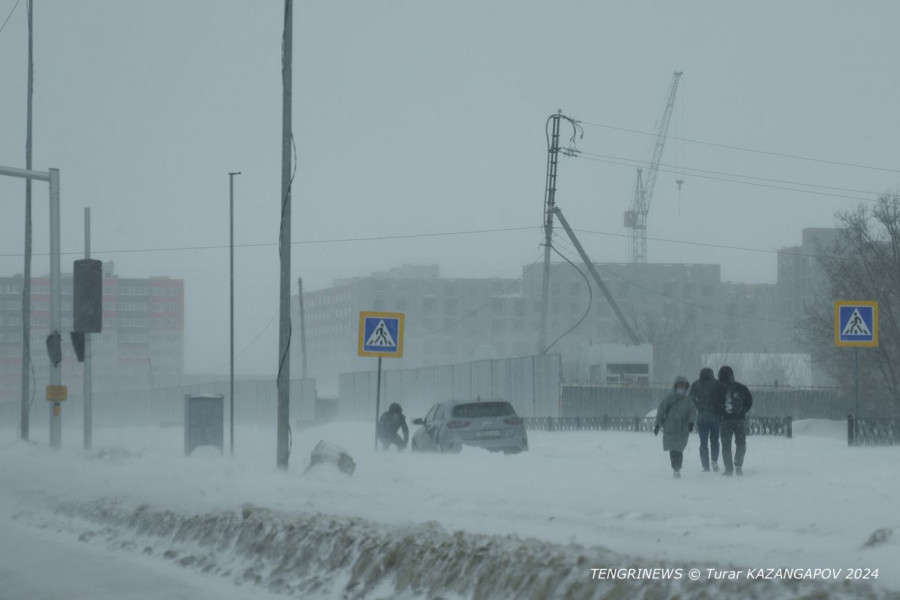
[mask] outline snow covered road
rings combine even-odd
[[[624,432],[531,432],[531,452],[513,457],[469,449],[449,456],[372,452],[372,427],[365,423],[336,423],[296,432],[290,470],[283,472],[274,468],[274,429],[238,428],[234,460],[205,450],[188,459],[182,457],[181,428],[143,428],[96,430],[94,452],[88,455],[70,447],[53,453],[40,438],[35,445],[15,442],[12,433],[0,439],[0,517],[44,527],[75,539],[89,531],[87,546],[126,544],[138,561],[159,562],[179,527],[194,550],[179,549],[169,562],[184,560],[195,568],[204,563],[220,582],[237,580],[242,561],[257,561],[263,586],[286,593],[299,588],[286,579],[266,579],[272,574],[236,542],[246,535],[246,505],[263,508],[267,517],[256,525],[283,536],[294,518],[313,531],[323,520],[356,540],[341,568],[370,569],[374,548],[398,550],[414,540],[420,554],[426,551],[421,539],[433,539],[458,553],[484,547],[513,576],[537,576],[593,597],[607,589],[591,580],[591,568],[662,567],[700,568],[703,583],[722,592],[723,582],[706,582],[708,568],[758,569],[797,568],[878,569],[878,580],[815,582],[832,597],[857,597],[900,590],[900,517],[896,507],[900,484],[895,476],[900,448],[847,448],[841,422],[797,422],[794,439],[750,437],[744,479],[700,473],[696,435],[688,445],[683,479],[673,480],[658,437]],[[303,474],[311,448],[322,438],[346,447],[358,463],[353,478],[321,467]],[[545,554],[572,571],[554,576],[533,566],[514,572],[493,544],[498,538],[510,552]],[[233,531],[233,538],[217,540],[229,557],[211,557],[191,517],[216,514],[210,526]],[[369,580],[346,578],[334,589],[317,588],[321,598],[349,597],[345,583],[395,585],[397,574],[385,573]],[[407,592],[415,598],[454,590],[466,597],[476,597],[474,586],[436,588],[414,577]],[[883,544],[863,546],[876,529],[889,532]],[[684,581],[658,587],[659,597],[679,591]],[[391,598],[397,595],[369,590],[359,598]],[[503,597],[496,587],[484,598]],[[778,594],[794,593],[780,586]]]

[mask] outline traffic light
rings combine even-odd
[[[100,333],[102,326],[102,262],[93,259],[74,260],[73,320],[73,331],[81,333]]]
[[[70,335],[71,342],[78,362],[84,362],[85,344],[85,334],[80,332],[76,332],[72,331]]]

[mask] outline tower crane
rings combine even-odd
[[[665,144],[678,85],[682,72],[674,72],[671,83],[665,108],[657,131],[651,160],[648,166],[646,179],[643,179],[641,167],[637,169],[632,208],[624,213],[624,226],[631,229],[631,263],[647,263],[646,238],[647,219],[655,185],[659,166]]]

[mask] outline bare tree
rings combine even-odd
[[[854,352],[859,351],[860,395],[860,413],[900,412],[900,192],[884,194],[872,207],[865,206],[836,215],[844,230],[836,247],[818,258],[826,277],[827,289],[820,302],[805,307],[806,315],[799,327],[801,339],[809,348],[814,358],[832,374],[848,396],[852,396],[854,384]],[[876,300],[879,304],[879,343],[878,347],[853,349],[835,346],[833,300]]]

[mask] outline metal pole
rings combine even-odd
[[[302,278],[298,278],[299,312],[300,325],[301,347],[302,361],[301,365],[302,369],[302,378],[306,379],[308,375],[307,370],[307,354],[306,341],[305,320],[305,316]]]
[[[578,240],[561,211],[558,207],[554,207],[554,211],[557,215],[561,224],[572,242],[593,278],[595,283],[609,303],[633,344],[637,345],[641,344],[641,340],[637,334],[628,322],[612,295],[600,277],[599,274]]]
[[[91,341],[91,334],[85,331],[84,336],[83,392],[83,410],[84,414],[83,435],[83,446],[86,451],[92,449],[92,364]],[[85,247],[85,259],[90,259],[90,207],[84,208],[84,215],[85,235],[84,239]]]
[[[277,468],[287,469],[290,449],[288,444],[289,432],[290,364],[289,358],[291,330],[290,315],[291,224],[291,178],[292,134],[291,130],[292,76],[292,0],[285,0],[285,8],[282,65],[283,91],[282,164],[280,251],[281,272],[280,277],[280,302],[279,361],[277,379],[278,396],[277,417]]]
[[[859,348],[854,346],[855,377],[855,383],[854,387],[855,391],[854,395],[855,397],[855,417],[859,418],[860,415],[859,410]]]
[[[552,242],[553,216],[553,209],[555,205],[556,178],[559,148],[559,134],[561,115],[561,109],[557,114],[550,117],[552,121],[552,128],[551,143],[548,149],[548,163],[546,177],[546,183],[544,209],[544,228],[545,232],[541,311],[540,316],[540,329],[537,354],[543,354],[546,349],[548,301],[549,293],[550,263],[550,254]]]
[[[380,414],[380,396],[381,386],[382,364],[382,357],[378,356],[378,361],[377,376],[376,397],[375,426],[375,443],[374,448],[376,452],[378,449],[378,422]]]
[[[24,270],[22,306],[23,337],[21,383],[21,414],[20,435],[23,440],[28,440],[30,427],[31,382],[30,330],[31,310],[31,268],[32,246],[32,185],[30,179],[26,179],[25,234]],[[33,0],[27,1],[28,22],[28,60],[27,93],[26,150],[26,169],[30,170],[32,166],[33,65]]]
[[[234,176],[240,174],[240,172],[229,172],[229,205],[230,227],[230,389],[229,393],[230,403],[230,454],[233,458],[234,452],[234,220],[233,216],[234,192]]]
[[[61,334],[61,315],[60,230],[60,207],[59,170],[50,168],[49,172],[50,186],[50,246],[51,282],[51,334]],[[61,407],[60,402],[54,402],[50,416],[50,443],[52,447],[57,449],[61,447]],[[49,381],[50,385],[57,386],[61,385],[62,380],[61,371],[61,362],[55,365],[51,362],[50,366]]]

